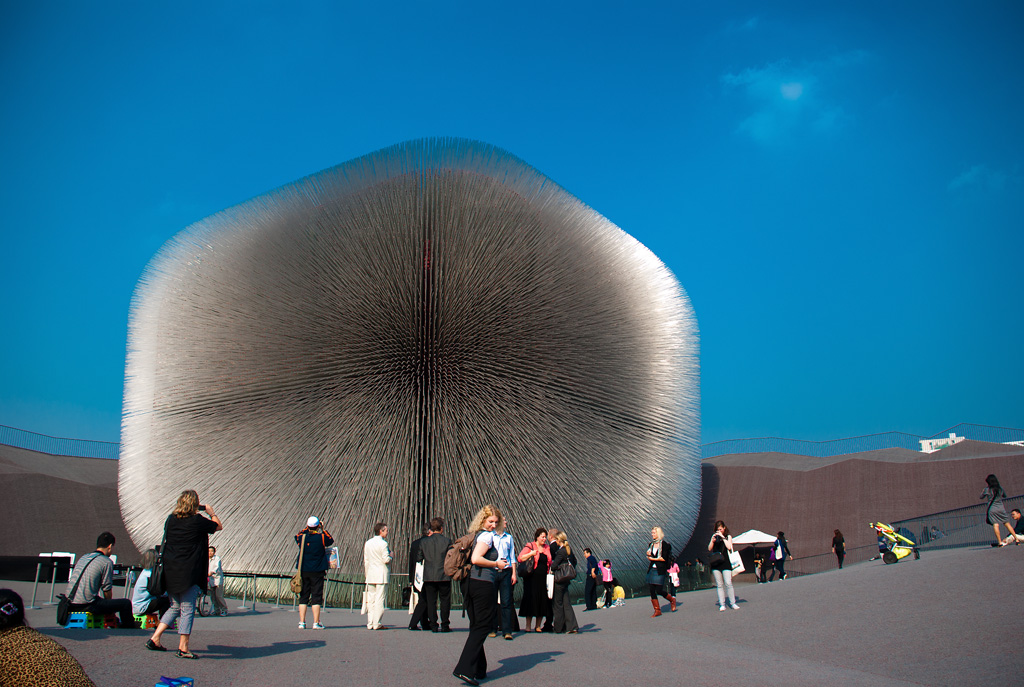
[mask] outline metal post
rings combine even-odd
[[[253,573],[252,578],[252,610],[255,611],[256,610],[257,594],[257,577],[255,573]]]
[[[31,605],[27,606],[26,609],[37,609],[41,607],[35,605],[36,595],[36,591],[38,584],[41,568],[42,561],[37,562],[37,566],[34,585],[33,588],[32,600]]]
[[[51,581],[50,590],[49,601],[43,604],[47,606],[57,605],[57,602],[53,602],[54,594],[54,590],[56,578],[56,564],[53,558],[50,558],[51,564]]]
[[[249,608],[246,604],[247,594],[248,590],[248,586],[247,582],[243,584],[243,595],[242,604],[238,608],[238,610],[249,610]]]
[[[281,577],[279,574],[277,577],[277,589],[276,600],[275,605],[271,606],[272,609],[281,609],[280,602],[281,581]]]

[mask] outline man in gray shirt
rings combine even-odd
[[[70,576],[66,592],[73,612],[85,611],[98,615],[105,615],[117,613],[120,619],[119,627],[133,629],[138,627],[134,620],[131,601],[125,598],[112,599],[112,588],[113,562],[109,557],[114,546],[115,536],[109,532],[103,532],[97,539],[97,548],[95,552],[81,556]],[[73,597],[69,596],[78,583]]]

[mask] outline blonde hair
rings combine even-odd
[[[559,532],[555,539],[561,546],[565,548],[567,556],[571,554],[571,548],[568,541],[566,534],[563,532]]]
[[[656,536],[655,541],[660,541],[664,540],[664,532],[660,526],[653,526],[652,529]]]
[[[180,495],[173,513],[178,518],[184,518],[192,516],[198,512],[199,500],[198,493],[194,490],[185,490]]]
[[[504,519],[500,511],[495,505],[487,504],[471,519],[468,531],[467,533],[471,534],[483,529],[483,524],[490,516],[498,516],[498,522],[495,529],[503,528],[504,523]]]

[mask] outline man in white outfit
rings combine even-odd
[[[367,629],[378,630],[382,629],[381,620],[384,608],[384,600],[389,574],[388,564],[393,559],[386,538],[389,528],[383,523],[377,523],[374,527],[374,536],[364,544],[364,562],[366,590],[365,595],[365,603],[367,615]]]

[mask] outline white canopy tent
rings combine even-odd
[[[774,535],[770,535],[755,529],[751,529],[737,536],[733,537],[733,545],[740,545],[773,544],[776,538]]]

